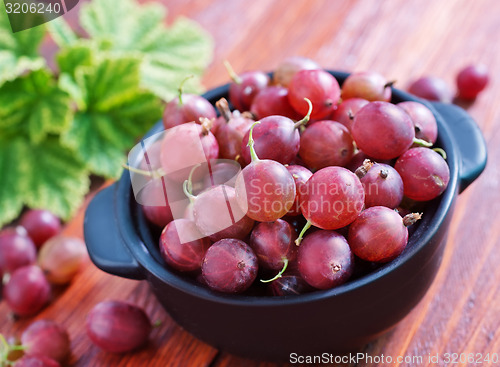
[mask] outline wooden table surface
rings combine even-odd
[[[206,87],[210,88],[226,82],[228,78],[221,61],[228,58],[237,71],[256,69],[271,70],[284,57],[292,55],[308,56],[328,68],[351,71],[374,70],[397,82],[396,86],[403,88],[413,79],[425,74],[443,77],[452,87],[457,69],[471,62],[483,62],[489,66],[492,79],[489,87],[468,110],[481,127],[488,143],[489,163],[483,175],[459,197],[441,269],[428,293],[416,308],[393,330],[360,350],[374,356],[403,356],[454,353],[500,353],[500,347],[500,210],[500,171],[497,165],[500,157],[500,91],[499,82],[500,48],[498,44],[500,33],[500,2],[496,0],[396,0],[386,1],[364,0],[333,0],[317,1],[295,0],[197,0],[193,1],[165,0],[169,10],[168,22],[181,14],[195,19],[211,33],[215,40],[215,57],[204,78]],[[135,366],[275,366],[271,364],[241,359],[217,350],[201,342],[177,326],[161,307],[144,282],[131,281],[107,275],[90,264],[67,289],[35,318],[53,318],[67,327],[72,339],[71,366]],[[143,307],[154,321],[161,320],[162,324],[153,331],[148,346],[138,352],[122,355],[107,354],[92,345],[85,333],[84,322],[87,313],[96,303],[106,299],[127,300]],[[6,334],[19,333],[31,320],[12,321],[5,302],[0,302],[0,331]],[[65,228],[67,234],[82,236],[83,209]],[[416,364],[395,362],[394,366],[411,366]],[[370,363],[357,365],[375,366],[384,364]],[[425,358],[423,365],[430,365]]]

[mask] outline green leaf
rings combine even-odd
[[[60,71],[59,82],[60,88],[68,93],[74,100],[80,109],[85,109],[85,103],[82,91],[76,82],[76,70],[83,66],[89,67],[96,63],[96,52],[97,52],[95,43],[85,39],[81,39],[66,47],[62,48],[56,56],[56,60]]]
[[[213,41],[196,23],[185,18],[180,17],[159,39],[154,48],[145,55],[141,70],[142,80],[142,85],[165,100],[169,100],[176,96],[178,87],[187,75],[200,75],[212,59]],[[203,90],[201,83],[199,78],[194,78],[185,83],[184,88],[185,93],[197,93]]]
[[[6,12],[4,2],[0,0],[0,85],[9,80],[13,80],[27,70],[36,70],[45,66],[45,60],[38,53],[38,48],[45,34],[45,28],[41,26],[15,33],[13,33],[10,25],[8,16]]]
[[[164,28],[162,24],[166,14],[166,10],[162,5],[155,3],[141,5],[133,0],[95,0],[83,5],[80,14],[80,22],[82,26],[92,39],[107,39],[112,41],[113,50],[124,51],[148,51],[160,36]]]
[[[66,147],[62,146],[58,138],[52,137],[38,144],[29,146],[30,153],[26,158],[30,164],[28,170],[23,175],[23,180],[25,180],[25,204],[32,208],[47,208],[59,216],[66,219],[70,217],[74,211],[80,207],[83,201],[85,195],[88,191],[90,183],[87,170],[84,163],[76,157],[74,152]]]
[[[121,130],[115,130],[115,122],[111,117],[94,113],[77,113],[72,129],[64,136],[64,142],[75,147],[83,160],[87,163],[88,167],[96,174],[111,177],[118,177],[122,169],[121,164],[125,161],[124,152],[124,148],[122,144],[110,139],[110,137],[125,138],[122,142],[133,143],[133,139],[126,133]]]
[[[65,21],[63,17],[58,18],[53,20],[48,23],[48,29],[52,38],[60,48],[69,46],[78,40],[77,36],[66,21]]]
[[[80,17],[81,25],[92,38],[101,45],[108,44],[105,49],[119,56],[137,56],[142,60],[141,69],[141,85],[165,100],[173,98],[181,81],[188,75],[199,76],[211,60],[213,51],[213,40],[197,23],[181,17],[169,28],[164,26],[165,8],[159,4],[140,5],[132,0],[95,0],[82,6]],[[198,77],[186,83],[185,92],[200,92],[202,88]]]
[[[51,137],[39,143],[34,144],[24,137],[15,137],[8,140],[3,137],[0,141],[0,174],[2,178],[2,185],[0,185],[0,227],[16,218],[20,213],[24,204],[33,208],[43,208],[48,209],[67,220],[82,203],[89,186],[88,172],[82,162],[75,158],[75,153],[61,145],[59,139]]]
[[[82,91],[77,84],[73,78],[68,74],[64,73],[60,75],[58,84],[60,88],[69,94],[73,99],[79,109],[85,109],[85,102],[83,98]]]
[[[25,76],[6,83],[0,89],[0,129],[7,129],[11,132],[17,132],[29,136],[32,142],[37,143],[45,139],[47,135],[61,133],[69,128],[72,116],[70,95],[58,87],[51,74],[44,70],[37,70]]]
[[[0,227],[14,219],[18,216],[22,209],[23,205],[23,188],[20,184],[24,170],[26,172],[26,162],[23,157],[26,157],[26,143],[20,139],[12,140],[0,140],[0,175],[2,178],[2,183],[0,186]]]
[[[121,165],[126,159],[124,154],[134,143],[136,138],[144,133],[161,117],[162,109],[161,103],[153,94],[141,90],[139,86],[139,71],[140,61],[133,58],[108,58],[98,61],[95,66],[78,68],[75,75],[76,83],[81,91],[84,108],[78,111],[70,129],[62,135],[64,143],[77,151],[80,157],[94,173],[108,177],[117,177],[122,170]]]
[[[56,60],[61,74],[68,73],[73,79],[75,76],[76,69],[81,66],[92,66],[96,57],[95,55],[96,51],[95,46],[92,42],[85,40],[80,40],[73,43],[69,46],[62,48],[56,56]]]

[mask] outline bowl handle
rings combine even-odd
[[[431,102],[432,105],[443,118],[449,129],[459,151],[461,156],[460,165],[460,171],[459,193],[463,192],[484,170],[487,162],[487,154],[486,143],[479,127],[469,114],[463,109],[455,105],[436,102]]]
[[[122,237],[116,221],[116,216],[114,210],[114,201],[115,185],[111,185],[97,193],[88,206],[85,214],[84,225],[84,236],[90,257],[92,261],[97,267],[106,272],[115,275],[126,278],[140,280],[145,279],[144,273],[141,267],[130,253]]]

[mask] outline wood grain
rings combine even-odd
[[[490,86],[468,110],[481,127],[488,143],[489,163],[485,172],[458,200],[441,269],[429,292],[415,309],[393,330],[361,350],[373,356],[425,356],[438,353],[500,353],[500,228],[497,223],[500,213],[500,170],[497,162],[500,156],[500,110],[497,106],[500,96],[499,80],[500,50],[497,45],[500,34],[500,2],[493,0],[463,0],[445,1],[399,0],[383,1],[361,0],[346,1],[266,0],[196,0],[192,1],[164,1],[169,9],[168,23],[181,14],[197,21],[213,35],[216,46],[214,60],[203,80],[208,89],[228,81],[221,61],[228,58],[236,70],[273,69],[285,56],[300,55],[311,57],[325,67],[341,70],[376,70],[397,81],[397,86],[403,88],[414,79],[424,74],[442,77],[453,87],[455,74],[463,65],[473,62],[484,62],[492,72]],[[272,364],[246,360],[220,352],[194,338],[177,326],[161,308],[145,283],[121,279],[102,273],[90,264],[77,280],[36,318],[53,318],[67,326],[71,335],[73,352],[70,366],[276,366]],[[91,344],[84,331],[84,316],[95,303],[110,298],[128,300],[144,307],[153,320],[161,320],[162,324],[152,332],[150,345],[136,353],[117,356],[104,353]],[[0,305],[0,331],[7,334],[18,333],[32,320],[12,321],[3,301]],[[82,236],[83,209],[66,228],[66,234]],[[357,366],[384,366],[380,363],[361,363]],[[391,364],[397,366],[413,366],[417,364],[409,362]],[[424,358],[423,366],[434,365]]]

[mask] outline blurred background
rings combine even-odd
[[[162,1],[169,9],[168,21],[173,21],[178,15],[184,15],[199,22],[215,39],[214,60],[203,79],[208,87],[227,82],[227,75],[221,61],[227,58],[237,71],[256,69],[272,70],[285,56],[300,55],[312,58],[324,67],[348,71],[376,70],[391,80],[397,80],[396,86],[403,89],[413,80],[423,75],[434,75],[444,79],[453,87],[455,76],[459,69],[468,63],[481,61],[489,66],[492,72],[488,98],[497,92],[494,87],[498,79],[494,72],[498,55],[491,42],[499,33],[496,21],[500,6],[492,1],[408,1],[400,0],[377,2],[368,0],[338,1],[308,1],[304,0],[286,1],[245,0],[207,2],[198,0],[186,2],[174,1]]]

